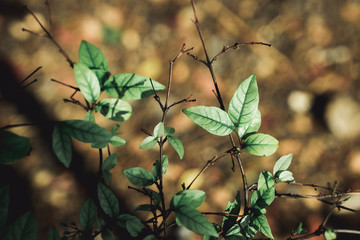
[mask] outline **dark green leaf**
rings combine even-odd
[[[157,206],[148,204],[140,204],[142,205],[138,205],[135,209],[134,211],[136,212],[137,211],[153,211],[157,210]]]
[[[183,158],[184,154],[184,148],[182,142],[176,137],[172,135],[168,135],[167,138],[167,139],[172,147],[173,147],[178,154],[181,160]]]
[[[163,136],[162,135],[164,134],[164,126],[163,122],[159,122],[155,127],[153,132],[155,137],[159,138]]]
[[[105,213],[106,214],[109,216],[114,218],[114,217],[118,216],[119,212],[119,207],[118,200],[114,193],[107,187],[101,183],[99,181],[98,186],[98,197],[100,204],[101,207]]]
[[[152,234],[147,236],[142,240],[157,240],[157,238],[153,235]]]
[[[244,149],[249,153],[256,156],[267,156],[271,155],[277,150],[278,146],[278,140],[277,140],[273,137],[269,135],[260,133],[255,134],[251,135],[245,139],[245,145]]]
[[[142,76],[130,73],[122,73],[114,76],[107,80],[104,85],[106,93],[111,96],[114,97],[127,100],[136,100],[148,97],[153,95],[154,91],[151,84],[150,79],[147,77]],[[153,80],[152,81],[153,85],[156,92],[160,91],[165,89],[165,86]]]
[[[137,217],[127,214],[122,214],[118,216],[117,220],[117,224],[122,227],[126,229],[130,234],[133,237],[137,237],[145,227],[145,226]]]
[[[115,135],[119,129],[121,124],[121,122],[119,122],[114,126],[113,127],[111,131],[111,135]]]
[[[105,142],[92,143],[91,146],[92,148],[101,149],[107,147],[109,142],[107,141]]]
[[[105,229],[101,234],[102,240],[115,240],[115,236],[113,234],[109,229]]]
[[[88,230],[93,228],[92,227],[96,220],[97,216],[97,209],[95,204],[93,200],[89,199],[83,204],[83,205],[80,212],[80,224],[84,230]]]
[[[126,141],[120,137],[116,136],[112,136],[109,141],[110,144],[114,146],[121,146],[126,144]]]
[[[104,171],[108,171],[114,168],[117,162],[117,155],[118,154],[114,153],[112,154],[106,158],[104,162],[103,163],[103,169]]]
[[[166,127],[165,130],[166,137],[167,136],[171,135],[175,133],[175,129],[171,127]]]
[[[60,240],[60,236],[56,228],[54,227],[52,227],[48,238],[47,240]]]
[[[261,125],[261,114],[259,110],[257,110],[255,115],[253,119],[247,129],[243,128],[239,128],[238,131],[239,136],[240,138],[244,138],[247,134],[256,133],[259,129]],[[245,132],[241,132],[244,131],[245,129]]]
[[[157,138],[153,136],[149,136],[145,138],[140,145],[139,148],[145,150],[153,148],[156,144],[157,142]]]
[[[195,106],[197,107],[193,107],[187,108],[182,110],[192,121],[207,131],[215,135],[223,136],[228,135],[233,131],[234,127],[227,113],[219,108],[215,107],[199,106]]]
[[[203,202],[205,200],[206,196],[205,192],[200,190],[196,190],[186,189],[188,190],[183,190],[179,192],[174,195],[171,201],[171,207],[175,209],[180,208],[185,206],[188,207],[195,209],[199,207]]]
[[[82,40],[79,50],[79,61],[88,67],[88,68],[95,69],[109,70],[108,64],[106,59],[101,50],[94,45],[84,40]]]
[[[330,228],[326,228],[324,234],[325,239],[328,240],[333,240],[337,238],[336,232],[332,229]]]
[[[273,187],[268,189],[262,190],[264,189],[260,190],[254,192],[251,198],[251,207],[255,208],[256,209],[262,209],[270,205],[275,198],[275,188]]]
[[[270,172],[266,171],[262,171],[259,176],[257,188],[259,190],[263,190],[268,189],[274,187],[275,182]]]
[[[118,99],[111,98],[107,98],[98,102],[96,106],[95,110],[98,111],[107,118],[116,121],[125,121],[129,119],[132,113],[132,109],[130,104],[122,100]]]
[[[225,212],[227,214],[231,214],[238,215],[240,211],[241,205],[240,192],[238,191],[236,196],[235,197],[234,202],[228,202]],[[237,217],[231,216],[224,216],[222,226],[225,233],[236,223]]]
[[[23,239],[30,240],[36,240],[37,238],[37,223],[32,212],[27,212],[22,216],[15,221],[15,222],[10,228],[5,237],[5,240],[25,240]]]
[[[150,196],[152,200],[154,205],[159,205],[161,203],[161,199],[159,193],[156,192],[150,189],[145,189],[145,190],[149,196]]]
[[[78,140],[79,141],[87,143],[97,143],[108,142],[111,137],[111,134],[105,129],[97,125],[97,124],[81,120],[67,120],[63,122],[64,124],[64,128],[66,128],[66,132],[69,132],[71,136]]]
[[[8,131],[0,130],[0,164],[11,163],[24,157],[30,152],[30,143],[29,139],[26,138],[13,133]]]
[[[64,129],[62,124],[60,124],[55,126],[52,136],[52,147],[55,154],[61,163],[63,163],[65,167],[69,168],[72,158],[72,142],[71,137],[68,132]]]
[[[278,174],[276,173],[279,171],[285,171],[290,166],[293,156],[292,154],[288,154],[288,155],[283,156],[277,160],[274,166],[273,171],[274,176]]]
[[[160,170],[161,166],[160,162],[160,158],[155,161],[151,170],[151,172],[154,177],[155,181],[159,180],[160,178]],[[166,173],[168,166],[168,157],[167,155],[163,155],[162,158],[162,174],[164,175]]]
[[[264,214],[256,215],[252,214],[251,216],[252,220],[252,223],[257,226],[261,233],[270,238],[270,239],[274,239],[273,235],[272,234],[271,229],[266,218]]]
[[[205,235],[217,237],[219,236],[212,223],[198,211],[195,209],[189,206],[181,206],[181,207],[175,209],[176,218],[188,229],[196,233],[203,235]]]
[[[143,187],[152,185],[155,181],[154,176],[147,170],[139,167],[135,167],[133,168],[132,168],[124,170],[123,171],[126,177],[130,182],[136,186]]]
[[[90,122],[95,123],[95,118],[94,114],[92,110],[89,110],[86,114],[84,118],[84,121],[86,121]]]
[[[6,185],[0,189],[0,229],[4,227],[6,223],[8,214],[9,203],[10,197],[10,185]]]
[[[106,170],[102,172],[103,177],[106,183],[109,184],[110,184],[112,177],[112,176],[111,172],[110,172]]]
[[[100,69],[91,69],[92,72],[96,75],[100,85],[101,91],[101,93],[104,89],[104,85],[106,81],[107,80],[108,80],[111,74],[109,71]]]
[[[255,75],[251,75],[251,76],[242,82],[234,94],[230,102],[228,112],[231,120],[234,124],[236,129],[238,127],[238,132],[241,137],[245,132],[246,132],[254,118],[258,108],[259,99],[258,90],[256,79]]]
[[[93,103],[98,100],[98,99],[100,95],[100,85],[97,77],[88,67],[81,63],[75,63],[74,66],[74,73],[76,82],[81,92],[84,97],[88,102]]]

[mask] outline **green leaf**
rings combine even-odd
[[[135,209],[134,211],[136,212],[137,211],[153,211],[157,210],[157,206],[148,204],[140,204],[142,205],[138,205]]]
[[[118,216],[119,212],[119,207],[118,200],[114,193],[107,187],[103,184],[99,182],[98,185],[97,192],[98,190],[98,197],[100,205],[104,212],[109,216],[114,218],[114,217]]]
[[[225,237],[226,240],[246,240],[253,239],[253,238],[256,234],[258,230],[258,227],[251,222],[249,214],[241,220],[240,224],[236,224],[232,226],[226,234]]]
[[[181,206],[181,207],[175,209],[176,218],[189,230],[202,235],[212,236],[217,237],[219,236],[212,223],[210,223],[208,219],[201,214],[200,212],[193,208],[188,206]]]
[[[287,170],[291,163],[293,156],[292,154],[288,154],[288,155],[283,156],[277,160],[274,166],[273,170],[273,174],[276,175],[279,171],[283,171]]]
[[[104,179],[107,184],[110,184],[112,177],[112,176],[111,172],[110,172],[106,170],[102,172],[102,175]]]
[[[109,70],[109,67],[106,59],[101,50],[94,45],[84,40],[82,40],[79,50],[79,61],[86,66],[91,69],[96,69]]]
[[[257,226],[261,233],[270,238],[270,239],[274,239],[273,235],[272,234],[271,229],[266,218],[264,214],[256,215],[252,214],[251,216],[252,220],[252,223]]]
[[[123,172],[128,180],[133,184],[136,186],[141,187],[149,186],[153,184],[155,181],[154,176],[147,170],[143,168],[138,167],[134,167],[129,169],[123,170]]]
[[[47,240],[60,240],[60,236],[56,228],[54,227],[52,227]]]
[[[153,235],[152,234],[147,236],[142,240],[157,240],[157,238]]]
[[[109,142],[107,141],[103,142],[93,143],[91,145],[92,148],[101,149],[107,147],[107,146]]]
[[[219,108],[215,107],[199,106],[195,106],[197,107],[193,107],[187,108],[182,110],[192,121],[207,131],[215,135],[224,136],[230,134],[234,128],[233,124],[230,119],[227,113]]]
[[[241,128],[238,129],[238,133],[240,138],[244,138],[247,135],[252,133],[256,133],[259,129],[261,125],[261,114],[259,110],[257,110],[253,119],[247,129]],[[242,131],[246,130],[245,131],[245,132]]]
[[[336,232],[332,229],[330,228],[326,228],[324,234],[325,239],[328,240],[333,240],[337,238]]]
[[[172,199],[170,204],[171,208],[176,209],[183,207],[187,207],[195,209],[199,207],[203,202],[205,200],[206,196],[205,192],[200,190],[196,190],[186,189],[188,190],[183,190],[175,194]]]
[[[182,142],[176,137],[172,135],[168,135],[167,138],[167,139],[170,144],[175,150],[178,154],[181,160],[183,158],[184,154],[184,148]]]
[[[256,156],[269,156],[271,155],[277,150],[278,146],[278,140],[271,136],[266,134],[258,133],[259,134],[255,134],[251,135],[245,139],[245,145],[244,149],[249,153]]]
[[[262,171],[259,176],[257,188],[259,190],[265,190],[274,187],[275,182],[270,172],[266,171]]]
[[[125,121],[129,119],[132,113],[132,109],[130,104],[122,100],[118,99],[111,98],[107,98],[98,102],[95,109],[96,111],[100,111],[101,114],[107,118],[116,121]]]
[[[101,90],[101,93],[104,89],[104,85],[106,81],[107,80],[108,80],[111,74],[109,71],[100,69],[94,69],[90,68],[91,70],[96,76],[99,82]]]
[[[87,143],[101,143],[105,142],[107,143],[111,137],[111,134],[105,129],[97,125],[97,124],[81,120],[67,120],[63,122],[64,124],[64,128],[66,128],[66,130],[71,136],[79,141]]]
[[[140,145],[139,148],[145,150],[153,148],[156,144],[157,142],[157,138],[153,136],[149,136],[145,138]]]
[[[98,100],[98,99],[100,95],[100,85],[97,77],[88,67],[81,63],[75,63],[74,66],[74,73],[76,82],[81,92],[84,97],[88,102],[93,103]]]
[[[92,110],[91,110],[87,111],[87,112],[84,118],[84,121],[86,121],[90,122],[95,123],[95,118],[94,114]]]
[[[114,146],[121,146],[126,144],[126,141],[120,137],[118,136],[112,136],[109,141],[109,143],[113,145]]]
[[[273,186],[272,188],[266,189],[262,189],[254,192],[251,198],[251,207],[259,210],[264,208],[270,205],[275,198],[275,189]]]
[[[11,163],[24,157],[29,154],[31,148],[29,139],[26,138],[13,133],[9,131],[0,130],[0,163],[3,164],[7,163]]]
[[[145,225],[141,222],[139,218],[136,217],[128,214],[122,214],[118,216],[117,220],[117,224],[122,227],[126,229],[132,237],[137,237],[145,227]]]
[[[114,125],[111,131],[111,135],[115,135],[120,128],[121,122],[119,122],[115,125]]]
[[[258,89],[255,75],[251,75],[250,77],[243,81],[235,92],[230,102],[228,111],[230,118],[234,124],[236,129],[238,128],[239,135],[242,136],[246,132],[253,120],[257,111],[258,107],[259,100]]]
[[[96,221],[97,215],[97,209],[95,204],[93,200],[89,199],[83,204],[83,205],[80,212],[80,223],[81,227],[85,230],[90,230]]]
[[[6,185],[0,189],[0,229],[2,229],[5,225],[7,220],[9,204],[10,196],[10,185]]]
[[[5,237],[5,240],[25,240],[23,239],[30,240],[36,240],[37,238],[37,223],[32,212],[27,212],[15,221],[15,222],[10,228]]]
[[[61,163],[63,163],[65,167],[69,168],[72,158],[72,142],[71,137],[68,132],[64,129],[62,124],[59,124],[55,126],[52,136],[52,147],[55,154]]]
[[[175,133],[175,129],[171,127],[167,127],[166,126],[165,131],[166,136],[173,135]]]
[[[103,230],[101,234],[102,240],[115,240],[115,236],[114,235],[110,230],[106,228],[107,229]]]
[[[301,221],[297,228],[297,230],[292,234],[294,235],[307,233],[309,231],[305,228],[303,228],[302,223]]]
[[[289,171],[281,171],[281,173],[279,175],[279,181],[284,182],[293,182],[295,181],[293,175],[293,173]]]
[[[236,196],[235,197],[234,202],[228,202],[225,212],[227,214],[231,214],[238,215],[240,211],[241,205],[240,192],[238,191]],[[222,224],[223,232],[225,233],[236,223],[237,217],[231,216],[224,216]]]
[[[164,134],[164,126],[163,122],[159,122],[155,127],[153,132],[155,137],[159,138],[163,136],[162,135]]]
[[[160,170],[161,166],[160,162],[160,158],[154,162],[154,163],[152,167],[151,172],[154,177],[155,181],[159,180],[160,178]],[[163,155],[162,158],[162,174],[163,176],[166,172],[168,167],[168,157],[167,155]]]
[[[108,171],[114,168],[117,162],[117,155],[118,154],[114,153],[112,154],[106,158],[103,164],[103,167],[102,167],[104,171]]]
[[[145,189],[145,190],[150,197],[151,197],[153,204],[158,206],[161,202],[161,199],[159,193],[156,192],[150,189]]]
[[[150,79],[147,77],[142,76],[130,73],[122,73],[114,76],[107,80],[104,85],[105,90],[108,95],[118,98],[128,100],[136,100],[148,97],[153,95],[154,91],[151,84]],[[152,81],[153,85],[156,92],[160,91],[165,89],[165,86],[153,80]]]

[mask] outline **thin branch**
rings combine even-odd
[[[59,51],[66,59],[66,60],[70,65],[73,69],[74,62],[73,62],[65,51],[54,38],[52,35],[44,26],[32,11],[26,6],[25,7],[25,8],[34,18],[40,26],[48,38],[56,45],[59,50]],[[32,31],[23,28],[23,31],[31,32]]]
[[[19,124],[7,125],[5,126],[0,128],[2,130],[11,128],[20,127],[35,126],[40,124],[38,123],[22,123],[24,124]]]
[[[339,233],[344,233],[353,234],[360,235],[360,231],[358,230],[341,229],[334,229],[334,232]]]
[[[49,79],[52,81],[57,83],[68,87],[73,89],[77,91],[79,91],[81,90],[77,87],[67,84],[64,83],[55,79]]]
[[[176,105],[186,102],[196,102],[196,99],[191,99],[191,96],[190,96],[186,98],[176,102],[172,103],[168,108],[169,109],[175,106]]]
[[[48,10],[49,21],[49,25],[51,26],[53,25],[53,21],[51,7],[49,1],[50,0],[45,0],[45,4]]]
[[[99,148],[99,167],[98,174],[100,178],[101,180],[103,176],[103,155],[102,150],[103,149]]]
[[[35,79],[29,83],[28,84],[24,86],[24,88],[28,87],[39,80]]]
[[[225,216],[236,217],[240,218],[245,216],[243,215],[231,214],[227,213],[217,212],[201,212],[202,214],[206,215],[210,215]]]
[[[247,42],[241,43],[237,42],[231,46],[224,46],[222,50],[216,55],[215,56],[211,61],[211,63],[212,63],[218,59],[218,57],[219,57],[228,51],[234,49],[232,50],[237,50],[241,47],[239,46],[250,45],[262,45],[270,47],[272,46],[271,44],[262,42]]]
[[[43,67],[41,66],[40,66],[37,68],[24,79],[20,82],[20,86],[22,84],[28,79],[32,76]]]

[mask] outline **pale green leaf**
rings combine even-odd
[[[236,128],[238,128],[239,135],[242,136],[246,132],[254,118],[258,108],[259,99],[258,90],[256,79],[255,75],[251,75],[250,77],[243,81],[235,92],[230,102],[228,112],[229,115]]]
[[[125,121],[129,119],[132,113],[132,108],[130,104],[122,100],[118,99],[110,98],[105,98],[107,99],[103,99],[97,103],[95,110],[98,111],[104,116],[109,119],[116,121]]]
[[[277,140],[273,137],[269,135],[260,133],[255,134],[251,135],[245,139],[245,145],[244,149],[249,153],[256,156],[267,156],[271,155],[277,150],[278,146],[278,140]]]
[[[91,110],[87,111],[87,112],[84,118],[84,121],[86,121],[90,122],[95,123],[95,118],[94,114],[92,110]]]
[[[215,135],[223,136],[228,135],[233,131],[234,127],[227,113],[219,108],[215,107],[199,106],[195,106],[197,107],[193,107],[187,108],[182,110],[192,121],[207,131]]]
[[[164,133],[164,126],[163,122],[159,122],[155,127],[153,132],[155,137],[160,138]]]
[[[329,228],[326,228],[324,234],[325,239],[328,240],[333,240],[337,238],[337,234],[336,233],[333,229]]]
[[[252,223],[258,227],[261,233],[270,238],[270,239],[274,239],[273,235],[272,234],[271,229],[265,216],[266,215],[261,214],[259,215],[252,215]]]
[[[172,135],[168,135],[167,138],[167,139],[170,144],[175,150],[178,154],[181,160],[183,158],[184,154],[184,148],[182,142],[176,137]]]
[[[187,189],[188,190],[183,190],[175,194],[172,199],[170,204],[172,208],[176,209],[179,208],[186,206],[187,207],[196,209],[197,208],[202,204],[206,197],[206,195],[204,191]]]
[[[219,236],[217,232],[212,223],[198,211],[195,209],[189,206],[183,206],[175,210],[176,218],[189,230],[202,235],[205,235],[217,237]]]
[[[149,136],[145,138],[140,145],[140,147],[138,148],[145,150],[153,148],[156,144],[157,142],[157,138],[153,136]]]
[[[276,175],[278,171],[285,171],[290,166],[293,156],[292,154],[288,154],[288,155],[283,156],[277,160],[274,166],[273,170],[273,174]]]
[[[81,63],[75,63],[74,66],[74,74],[76,82],[81,92],[84,97],[88,102],[93,103],[98,100],[98,99],[100,95],[100,85],[97,77],[88,67]]]
[[[256,133],[259,129],[261,125],[261,114],[259,110],[257,110],[253,119],[250,124],[246,129],[244,128],[239,128],[237,132],[238,132],[240,138],[244,138],[247,134],[254,133]]]
[[[126,144],[126,141],[120,137],[118,136],[113,136],[109,139],[109,143],[114,146],[121,146]]]
[[[240,193],[238,190],[236,197],[235,195],[234,203],[229,201],[226,208],[225,213],[228,214],[238,215],[240,211],[241,206]],[[237,219],[237,217],[233,216],[224,216],[223,218],[222,227],[224,232],[226,233],[235,223]]]
[[[284,182],[293,182],[295,181],[293,175],[293,173],[289,171],[285,170],[287,171],[281,171],[281,173],[279,175],[279,181]]]
[[[94,45],[84,40],[82,40],[79,50],[79,61],[86,66],[91,69],[100,69],[108,71],[109,67],[106,59],[101,50]]]
[[[151,84],[150,79],[147,77],[142,76],[130,73],[122,73],[114,76],[110,78],[105,82],[104,87],[107,94],[113,97],[128,100],[136,100],[148,97],[153,95],[154,91]],[[152,81],[153,85],[156,92],[160,91],[165,89],[165,86],[153,80]]]
[[[259,190],[264,189],[262,190],[268,189],[274,187],[275,182],[270,172],[266,171],[262,171],[259,176],[258,180],[257,189]]]

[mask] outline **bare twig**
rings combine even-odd
[[[74,64],[74,63],[70,58],[63,48],[62,48],[52,35],[44,26],[32,11],[26,6],[25,7],[25,8],[34,18],[40,26],[45,34],[45,36],[51,40],[57,47],[58,48],[60,53],[65,57],[67,62],[69,63],[72,68]],[[24,28],[21,30],[25,31],[33,33],[33,32]]]
[[[28,79],[32,76],[43,67],[41,66],[40,66],[37,68],[25,78],[20,82],[20,86],[22,84]]]

